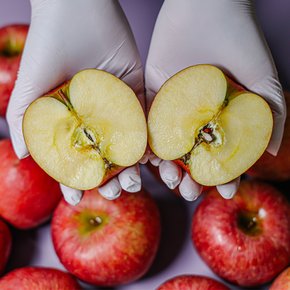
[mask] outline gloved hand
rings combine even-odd
[[[7,113],[7,119],[14,149],[18,157],[22,158],[28,155],[22,132],[22,121],[24,112],[31,102],[64,81],[69,79],[78,71],[87,68],[95,68],[102,69],[111,73],[125,81],[135,92],[144,106],[144,93],[142,65],[133,36],[126,18],[118,2],[114,0],[61,0],[31,0],[32,13],[31,24],[25,47],[15,88],[12,94]],[[122,188],[130,192],[140,191],[141,183],[138,165],[126,169],[102,187],[99,188],[99,192],[108,199],[113,199],[119,196]],[[81,200],[82,192],[62,185],[61,188],[65,198],[70,204],[76,204]]]
[[[268,149],[269,153],[276,155],[281,142],[286,114],[284,97],[274,64],[268,47],[255,21],[252,1],[248,0],[165,0],[158,17],[154,30],[146,65],[145,78],[147,105],[151,104],[156,93],[164,82],[174,74],[186,67],[197,64],[212,64],[218,66],[248,89],[264,97],[271,107],[274,117],[274,127],[272,136]],[[181,169],[171,161],[162,161],[151,154],[149,158],[155,166],[159,165],[159,170],[162,180],[172,189],[178,186],[181,194],[186,200],[193,200],[197,198],[203,188],[191,179],[187,173],[182,173]],[[239,184],[239,178],[227,184],[216,186],[223,198],[231,198],[235,193]]]

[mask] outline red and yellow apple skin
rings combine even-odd
[[[145,274],[149,268],[156,254],[159,243],[160,235],[160,220],[158,208],[149,194],[143,191],[133,194],[128,193],[123,191],[121,195],[117,200],[111,201],[106,200],[98,193],[97,188],[89,191],[85,191],[81,202],[76,206],[70,206],[65,201],[61,201],[54,213],[52,221],[52,236],[55,249],[60,260],[67,270],[82,280],[89,283],[100,286],[113,286],[131,282],[139,278]]]
[[[27,229],[35,227],[39,225],[48,219],[57,205],[61,197],[61,192],[59,186],[59,184],[50,177],[34,162],[30,156],[20,160],[16,156],[12,147],[12,142],[8,139],[0,140],[0,178],[1,182],[0,191],[0,216],[15,227],[21,229]]]
[[[267,152],[264,153],[261,157],[247,172],[247,174],[253,177],[258,178],[263,180],[276,181],[280,182],[282,181],[286,181],[290,179],[290,156],[289,152],[290,144],[290,91],[284,91],[284,95],[286,100],[287,110],[287,116],[284,129],[284,133],[281,145],[279,150],[277,156],[274,156]]]
[[[256,286],[270,281],[290,263],[290,208],[289,204],[283,195],[273,187],[267,184],[243,181],[240,186],[236,195],[230,200],[226,200],[221,197],[215,189],[212,189],[200,204],[193,216],[192,231],[192,239],[197,250],[200,255],[216,274],[225,279],[242,286]]]
[[[290,290],[290,267],[289,267],[283,271],[274,281],[272,285],[270,286],[269,290]]]
[[[25,267],[23,268],[19,268],[10,272],[1,278],[0,279],[0,289],[7,290],[69,290],[81,290],[81,288],[74,277],[69,274],[59,270],[50,268],[30,267]]]
[[[11,25],[4,27],[0,28],[0,116],[4,117],[5,116],[10,96],[14,87],[15,82],[20,63],[22,53],[26,39],[29,27],[28,25]]]
[[[7,225],[1,220],[0,221],[0,274],[2,273],[5,267],[10,254],[11,249],[12,239],[10,231]]]
[[[178,276],[171,279],[165,282],[160,286],[159,286],[158,290],[230,290],[229,288],[217,281],[207,277],[195,275],[181,275],[183,276]]]

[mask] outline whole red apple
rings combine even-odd
[[[279,150],[277,156],[274,156],[267,152],[265,152],[257,162],[251,167],[247,173],[251,176],[261,179],[265,180],[278,181],[285,181],[290,179],[290,156],[289,152],[290,142],[290,92],[284,91],[286,101],[287,109],[287,116],[284,129],[284,133],[281,145]]]
[[[19,268],[10,272],[0,279],[0,289],[3,290],[81,290],[81,288],[73,276],[60,270],[48,268],[28,267]]]
[[[289,267],[283,271],[274,281],[269,290],[290,290],[290,267]]]
[[[0,273],[2,273],[4,269],[8,259],[10,252],[11,248],[12,240],[9,228],[7,226],[1,219],[0,222]]]
[[[213,279],[207,277],[195,275],[185,275],[181,276],[178,276],[171,279],[165,282],[160,286],[159,286],[158,290],[230,290],[229,288]]]
[[[29,26],[27,25],[12,25],[0,28],[0,116],[5,116],[9,100],[12,90],[13,90],[19,67],[22,53],[27,35]]]
[[[97,188],[89,191],[85,191],[83,198],[77,206],[71,206],[62,200],[55,211],[52,220],[52,237],[56,252],[61,262],[72,274],[85,281],[98,286],[110,286],[128,283],[139,278],[146,273],[154,259],[158,247],[160,236],[160,220],[158,208],[149,194],[143,191],[132,194],[123,191],[121,196],[117,199],[113,201],[106,200],[98,193]]]
[[[289,264],[290,260],[290,208],[288,203],[284,196],[272,186],[265,184],[252,181],[243,181],[240,186],[236,195],[230,200],[223,199],[218,193],[216,189],[212,189],[199,205],[193,217],[192,230],[192,239],[198,252],[207,264],[221,277],[242,286],[254,286],[262,284],[271,280]]]
[[[12,147],[11,141],[8,138],[0,141],[0,198],[0,216],[17,228],[24,229],[35,227],[48,219],[57,205],[61,197],[60,189],[58,183],[50,177],[34,162],[30,156],[24,159],[20,160],[17,158]]]

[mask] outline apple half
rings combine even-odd
[[[124,168],[133,165],[139,161],[145,152],[147,141],[147,132],[145,116],[140,103],[132,89],[122,81],[108,72],[94,69],[88,69],[79,72],[68,82],[51,92],[35,100],[26,110],[23,121],[23,133],[27,147],[33,159],[52,177],[64,185],[81,190],[91,189],[100,185]]]
[[[272,133],[273,119],[270,108],[263,98],[242,88],[231,80],[217,67],[210,65],[199,65],[189,67],[179,72],[166,81],[157,94],[151,107],[148,118],[149,144],[153,152],[163,160],[174,160],[190,173],[193,179],[202,185],[213,186],[226,183],[241,175],[256,162],[266,149]]]

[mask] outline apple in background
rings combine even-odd
[[[289,267],[281,273],[274,281],[269,290],[290,290],[290,267]]]
[[[183,276],[178,276],[171,279],[163,283],[157,290],[230,290],[229,288],[217,281],[207,277],[195,275],[181,275]]]
[[[144,113],[140,103],[132,89],[122,81],[111,74],[104,71],[89,68],[78,73],[68,82],[46,95],[35,100],[28,108],[25,113],[23,123],[23,129],[25,141],[32,157],[48,174],[61,183],[70,187],[83,190],[91,189],[100,185],[117,173],[123,168],[133,165],[139,161],[145,152],[147,141],[147,127]]]
[[[184,69],[166,81],[157,94],[150,109],[148,118],[149,144],[153,152],[163,160],[174,160],[190,173],[193,179],[202,185],[213,186],[229,182],[243,173],[258,160],[265,150],[271,137],[273,122],[272,114],[270,108],[263,98],[247,91],[226,77],[220,69],[210,65],[198,65]]]
[[[19,268],[10,272],[0,279],[0,289],[3,290],[81,290],[81,288],[74,277],[69,274],[59,270],[50,268],[30,267],[25,267],[23,268]]]
[[[18,229],[28,229],[39,225],[48,219],[57,205],[61,197],[61,194],[59,184],[45,173],[30,157],[20,160],[16,156],[12,147],[11,141],[8,138],[0,141],[0,198],[0,216]]]
[[[287,116],[284,131],[284,135],[282,141],[281,146],[277,155],[278,156],[273,156],[269,153],[265,152],[259,160],[251,167],[247,173],[251,176],[261,179],[275,181],[285,181],[290,179],[290,156],[289,152],[290,144],[290,92],[284,91],[287,107]]]
[[[2,273],[6,265],[7,261],[9,257],[10,251],[11,249],[12,239],[9,228],[8,227],[1,219],[0,221],[0,274]]]
[[[0,116],[4,117],[5,116],[9,100],[12,90],[13,90],[19,67],[22,53],[27,35],[29,27],[28,25],[10,25],[5,27],[0,28]]]
[[[270,281],[290,263],[290,207],[288,202],[284,196],[273,187],[267,184],[250,181],[243,181],[240,186],[236,195],[230,200],[223,199],[214,187],[201,202],[194,213],[192,227],[192,239],[199,254],[217,275],[225,279],[242,286],[256,286]]]
[[[60,260],[67,270],[82,280],[89,283],[100,286],[113,286],[131,282],[139,278],[146,273],[152,263],[157,251],[160,237],[160,219],[158,209],[154,201],[149,194],[144,191],[132,194],[123,191],[121,196],[117,199],[113,201],[105,200],[98,192],[96,188],[90,191],[85,191],[83,198],[77,206],[72,206],[62,200],[55,211],[52,220],[52,236],[55,249]]]

